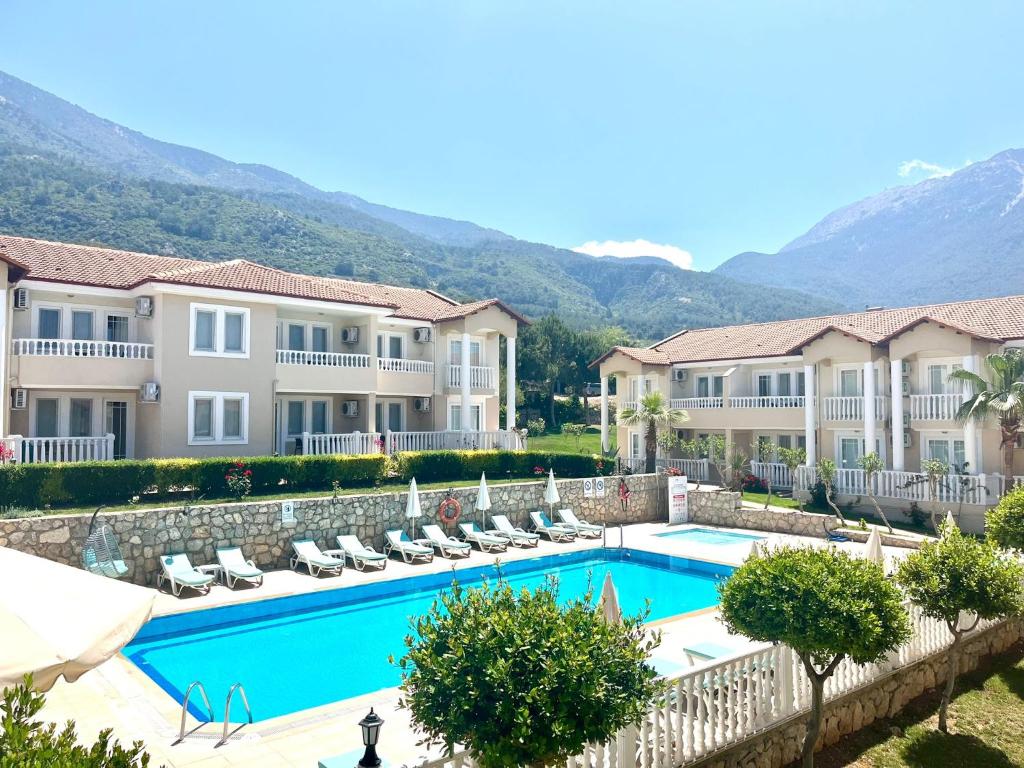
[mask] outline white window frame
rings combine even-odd
[[[966,437],[962,431],[930,430],[918,431],[920,443],[920,458],[922,462],[930,458],[928,454],[929,442],[943,442],[947,444],[950,470],[953,470],[956,459],[955,442],[961,442],[964,446],[964,461],[968,454]],[[979,467],[969,467],[969,471],[976,474],[980,472]]]
[[[209,357],[247,359],[250,357],[251,315],[250,309],[246,307],[200,303],[192,302],[189,309],[189,355],[195,357]],[[214,350],[199,350],[195,349],[196,341],[196,320],[199,311],[214,313]],[[228,314],[238,314],[243,316],[242,342],[243,350],[239,352],[225,350],[226,334],[226,322],[224,316]]]
[[[394,331],[378,331],[377,335],[377,339],[374,343],[379,344],[381,352],[377,357],[385,359],[408,359],[407,355],[408,351],[408,334]],[[400,339],[401,349],[401,357],[397,358],[393,358],[389,356],[391,338],[396,338]]]
[[[319,434],[313,432],[313,404],[320,401],[326,405],[326,421],[324,434],[330,434],[333,426],[333,400],[329,397],[297,397],[285,396],[280,399],[281,406],[280,411],[283,415],[281,428],[282,436],[286,439],[300,437],[304,431],[313,434]],[[303,402],[303,424],[300,432],[295,433],[289,432],[288,415],[289,405],[293,402]]]
[[[486,367],[486,341],[484,337],[470,336],[470,364],[475,367]],[[448,337],[448,356],[447,365],[460,365],[462,362],[455,362],[454,348],[457,344],[461,351],[462,338],[461,335]],[[472,351],[474,344],[479,347],[478,363],[472,363]]]
[[[486,431],[486,399],[481,397],[472,397],[470,405],[471,413],[473,409],[479,409],[479,430],[470,430],[473,431]],[[454,410],[458,407],[460,414],[460,423],[461,421],[461,398],[448,398],[447,417],[447,429],[450,431],[461,431],[461,422],[459,428],[454,427]]]
[[[700,382],[705,380],[708,392],[707,397],[721,397],[715,394],[715,380],[721,380],[722,384],[722,393],[724,393],[724,374],[718,373],[709,373],[707,374],[701,374],[694,377],[694,383],[693,387],[694,397],[704,397],[699,392]]]
[[[187,415],[188,445],[192,446],[213,445],[243,445],[248,444],[249,429],[249,392],[188,391]],[[194,431],[195,403],[197,399],[213,399],[213,423],[212,428],[213,436],[209,438],[195,438]],[[224,427],[224,400],[241,400],[241,422],[242,434],[241,438],[225,438],[223,433]]]
[[[381,406],[381,419],[376,419],[376,413],[374,414],[376,423],[376,431],[380,433],[387,431],[395,431],[399,432],[404,431],[408,423],[407,418],[406,400],[399,398],[385,398],[377,397],[374,408]],[[383,421],[387,419],[389,408],[391,404],[398,404],[401,409],[401,420],[400,429],[396,429],[388,423],[386,428],[382,426]]]
[[[327,341],[327,348],[324,352],[332,352],[334,348],[334,327],[331,323],[325,322],[282,318],[277,321],[277,337],[275,341],[278,349],[287,351],[289,340],[288,332],[290,326],[303,326],[303,337],[304,351],[313,352],[313,328],[321,328],[326,331]]]
[[[38,338],[40,324],[39,315],[41,310],[56,310],[60,316],[60,323],[58,339],[71,341],[73,325],[73,312],[89,312],[93,314],[92,329],[93,340],[106,341],[107,318],[111,316],[127,317],[129,343],[136,338],[136,327],[133,312],[130,308],[98,305],[41,301],[33,301],[30,326],[32,338]]]
[[[957,394],[963,391],[963,385],[959,382],[950,382],[948,376],[955,370],[963,368],[963,358],[919,358],[918,363],[919,394]],[[942,376],[942,383],[943,391],[939,393],[931,393],[930,369],[934,367],[942,367],[946,369]]]

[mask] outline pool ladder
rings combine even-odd
[[[186,733],[186,723],[189,699],[193,691],[198,688],[210,718],[205,722],[214,722],[214,717],[207,693],[201,681],[195,680],[189,684],[183,699],[181,717],[178,738],[173,744],[178,744],[184,741]],[[253,720],[250,706],[244,688],[240,682],[236,682],[229,689],[226,699],[222,736],[214,748],[221,746],[226,743],[233,732],[229,734],[230,724],[230,710],[232,698],[236,690],[240,694],[246,711],[248,724],[252,724]]]
[[[624,549],[624,525],[620,523],[617,527],[619,531],[619,549]],[[602,546],[606,548],[608,547],[607,539],[607,534],[608,526],[605,525],[602,532],[603,538]]]

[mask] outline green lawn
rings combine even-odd
[[[799,508],[797,501],[791,498],[787,498],[781,497],[773,493],[770,502],[771,506],[776,506],[795,509]],[[768,498],[767,493],[760,493],[744,491],[742,494],[742,499],[751,503],[763,506]]]
[[[575,453],[594,454],[600,454],[600,426],[592,426],[580,437],[578,448],[576,438],[556,432],[548,432],[540,435],[528,437],[528,450]],[[614,430],[610,430],[611,446],[614,450]]]
[[[957,693],[950,710],[950,735],[936,731],[938,692],[928,694],[914,701],[897,718],[877,722],[819,754],[814,764],[822,768],[1018,768],[1024,764],[1024,644],[1019,644],[1009,653],[993,660],[989,666],[958,680]]]

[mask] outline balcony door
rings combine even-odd
[[[454,366],[462,365],[462,343],[461,339],[451,339],[449,345],[449,354],[450,364]],[[480,340],[470,340],[470,365],[475,367],[482,365],[482,346]]]
[[[400,400],[384,400],[378,399],[375,406],[376,431],[383,434],[388,431],[396,432],[405,431],[405,402]]]
[[[861,382],[861,371],[857,369],[848,369],[840,371],[839,378],[840,397],[859,397],[862,395]]]
[[[863,441],[861,438],[849,437],[842,437],[839,441],[839,466],[843,469],[857,469],[859,459],[861,458]]]
[[[104,418],[105,434],[114,434],[113,459],[125,459],[128,455],[128,429],[127,425],[128,415],[128,402],[119,400],[107,400],[104,404]]]

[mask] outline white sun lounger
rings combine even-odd
[[[598,538],[602,536],[604,531],[604,526],[592,524],[578,519],[574,512],[567,508],[558,510],[558,514],[561,519],[561,524],[574,530],[579,537],[594,538]]]
[[[387,555],[376,551],[372,546],[364,546],[356,535],[337,535],[337,541],[340,549],[326,551],[325,554],[337,554],[350,559],[356,570],[362,571],[368,565],[372,565],[382,570],[387,566]]]
[[[572,542],[575,538],[575,532],[569,527],[552,523],[549,517],[543,511],[535,511],[530,514],[536,533],[546,536],[553,542]]]
[[[169,582],[172,594],[179,597],[185,586],[204,594],[208,593],[215,578],[212,574],[202,573],[193,566],[185,553],[160,555],[161,571],[157,578],[157,587],[161,588],[164,582]]]
[[[495,529],[486,531],[488,533],[497,536],[505,538],[513,545],[519,547],[534,547],[538,546],[540,539],[540,534],[529,532],[520,527],[514,527],[506,515],[492,515],[492,519]]]
[[[344,566],[344,560],[324,553],[311,539],[292,540],[292,546],[295,554],[290,558],[290,566],[293,570],[297,570],[299,565],[305,565],[309,574],[316,577],[325,572],[335,575],[340,574]]]
[[[471,554],[471,545],[446,534],[436,525],[424,525],[422,528],[427,540],[446,558],[456,555],[467,557]]]
[[[460,523],[459,527],[462,533],[464,541],[471,543],[476,543],[480,550],[484,552],[499,551],[506,551],[509,541],[508,539],[481,530],[475,522],[468,523]]]
[[[433,558],[433,549],[418,542],[413,541],[404,530],[392,530],[385,533],[386,542],[384,549],[385,554],[389,555],[393,552],[398,552],[406,563],[411,563],[418,559],[430,562]]]
[[[229,547],[217,550],[217,558],[222,570],[223,579],[226,586],[232,589],[239,580],[258,586],[262,587],[264,572],[255,566],[254,561],[246,559],[239,547]]]

